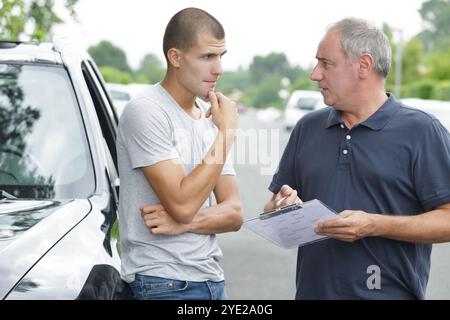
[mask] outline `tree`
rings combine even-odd
[[[279,95],[279,92],[282,88],[281,79],[286,78],[290,79],[290,83],[295,83],[306,77],[306,72],[301,68],[297,66],[291,66],[285,54],[283,53],[271,53],[266,56],[255,56],[249,68],[249,75],[250,83],[248,83],[248,88],[245,88],[243,101],[247,104],[257,107],[278,106],[282,106],[282,100]],[[310,80],[309,83],[300,84],[305,86],[314,85]]]
[[[132,74],[118,70],[116,68],[109,66],[101,66],[103,67],[99,67],[99,69],[105,81],[111,83],[127,84],[131,83],[133,79]]]
[[[450,80],[450,48],[448,48],[447,51],[435,52],[428,54],[427,59],[427,65],[429,77],[435,80],[441,81],[446,80]]]
[[[438,83],[434,88],[432,96],[433,99],[441,100],[445,100],[450,101],[450,81],[442,81]]]
[[[282,107],[282,101],[278,94],[281,89],[281,81],[282,77],[277,74],[269,74],[264,76],[258,84],[254,84],[249,87],[245,90],[244,95],[243,102],[248,105],[253,106],[257,108],[263,108],[271,106]]]
[[[151,84],[155,83],[159,81],[164,77],[165,71],[163,67],[161,62],[157,56],[152,54],[145,55],[137,72],[137,78],[139,82],[149,83]]]
[[[125,52],[120,48],[108,41],[104,40],[95,45],[89,47],[88,50],[89,53],[99,67],[104,67],[109,66],[121,71],[130,73],[131,69],[128,64]]]
[[[418,35],[423,42],[427,51],[447,49],[450,45],[450,40],[448,36],[450,33],[450,0],[428,0],[422,4],[422,6],[419,12],[425,24],[425,30]]]
[[[310,79],[310,72],[303,71],[289,87],[289,91],[292,92],[295,90],[313,90],[317,91],[318,89],[318,84]]]
[[[48,40],[54,25],[64,22],[54,11],[54,0],[2,0],[2,5],[0,8],[0,38],[13,41],[33,41],[31,40],[41,41]],[[76,13],[74,8],[78,0],[64,0],[64,4],[65,8],[69,13],[72,18],[76,19]],[[28,34],[25,29],[32,30]]]
[[[420,71],[421,63],[422,59],[423,45],[421,41],[416,37],[414,37],[408,41],[405,46],[403,50],[402,57],[402,78],[405,83],[411,83],[417,80],[421,76]]]
[[[402,56],[402,89],[401,98],[407,93],[408,88],[405,88],[409,85],[415,85],[418,80],[423,76],[420,69],[424,67],[422,63],[423,57],[422,58],[423,45],[418,37],[412,37],[407,43],[403,45]],[[395,77],[397,65],[396,55],[397,56],[398,45],[394,43],[390,38],[393,56],[391,67],[386,84],[387,91],[393,92],[395,88]]]
[[[228,95],[236,91],[243,91],[251,85],[250,76],[249,72],[246,70],[240,69],[236,71],[225,71],[222,75],[217,85],[216,90],[224,93],[224,94]]]
[[[286,76],[290,73],[290,66],[286,56],[284,53],[271,53],[266,56],[255,56],[249,68],[252,80],[255,83],[259,83],[266,75],[270,74],[274,74]]]

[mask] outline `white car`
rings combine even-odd
[[[106,83],[106,87],[111,98],[116,112],[119,118],[123,111],[123,110],[128,102],[134,97],[151,86],[144,84],[124,84]]]
[[[120,277],[120,258],[117,245],[119,240],[117,218],[119,186],[116,151],[117,118],[106,92],[103,78],[91,57],[85,52],[79,50],[67,39],[56,37],[52,43],[28,43],[0,41],[0,275],[0,300],[132,299],[131,289]]]
[[[113,104],[118,117],[120,117],[121,113],[122,113],[125,106],[131,98],[131,95],[127,87],[127,85],[119,84],[106,83],[106,88],[108,91],[110,98],[111,96],[112,102]]]
[[[323,97],[321,93],[317,91],[297,90],[291,93],[291,95],[286,106],[284,113],[284,126],[286,130],[290,130],[294,128],[299,119],[307,113],[311,111],[319,109],[327,106],[323,101]]]

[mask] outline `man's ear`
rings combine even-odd
[[[179,68],[180,66],[181,55],[181,51],[179,49],[175,48],[172,48],[168,50],[167,55],[169,61],[171,65],[175,68]]]
[[[367,53],[364,53],[360,56],[359,61],[359,74],[362,79],[366,79],[370,74],[374,67],[374,60],[371,54]]]

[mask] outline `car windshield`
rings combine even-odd
[[[19,198],[84,198],[92,194],[95,186],[92,161],[83,124],[75,95],[66,70],[60,66],[16,64],[0,64],[0,188]]]

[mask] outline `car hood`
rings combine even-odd
[[[40,221],[65,204],[58,201],[36,200],[0,200],[0,251],[3,246],[10,241],[7,241],[15,238],[32,227]]]
[[[4,200],[0,201],[0,275],[0,299],[4,298],[15,285],[29,270],[41,258],[62,238],[91,211],[91,203],[86,199],[67,199],[58,201],[50,200]]]

